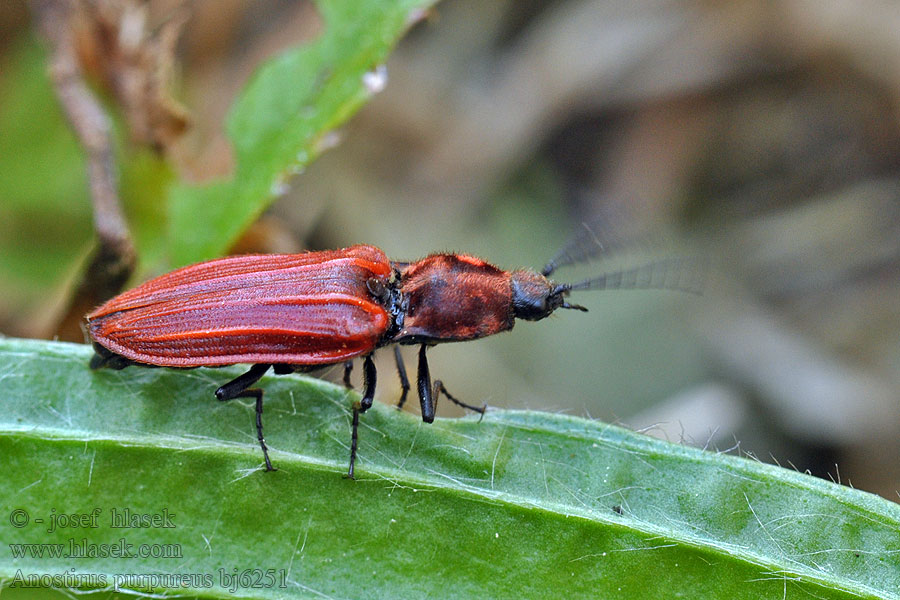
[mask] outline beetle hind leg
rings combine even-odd
[[[350,458],[347,477],[354,480],[355,465],[358,445],[358,437],[359,415],[371,408],[373,402],[377,377],[377,372],[373,361],[370,354],[364,358],[364,387],[363,396],[358,403],[354,403],[352,416],[351,437]]]
[[[453,403],[463,408],[481,414],[479,421],[483,418],[487,408],[486,403],[479,407],[460,401],[449,393],[441,380],[435,380],[433,389],[434,401],[435,407],[440,394],[441,392]]]
[[[431,384],[430,372],[427,361],[426,352],[427,347],[424,343],[420,348],[419,355],[417,387],[420,399],[422,416],[424,422],[430,423],[434,420],[437,403],[442,392],[452,403],[468,410],[479,413],[483,419],[487,407],[486,404],[478,407],[465,403],[452,396],[440,380],[435,380],[433,388]]]
[[[251,367],[249,371],[218,388],[215,393],[216,397],[220,402],[238,398],[254,398],[256,407],[256,421],[257,437],[264,456],[267,471],[275,471],[268,454],[268,449],[264,439],[262,419],[263,407],[263,389],[249,387],[259,380],[272,365],[266,364],[256,364]]]

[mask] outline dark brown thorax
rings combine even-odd
[[[510,274],[478,258],[460,254],[435,254],[413,263],[396,265],[400,273],[399,286],[406,308],[403,325],[392,341],[403,343],[436,343],[476,339],[511,329],[513,325],[512,298]]]

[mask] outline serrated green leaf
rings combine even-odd
[[[236,170],[231,179],[201,186],[179,184],[172,189],[170,239],[173,263],[177,266],[221,255],[244,229],[280,194],[289,177],[302,169],[328,145],[323,140],[327,133],[347,120],[373,93],[364,83],[364,76],[384,63],[389,52],[417,15],[435,0],[395,0],[376,2],[358,2],[354,0],[332,0],[317,4],[324,23],[324,32],[314,43],[285,52],[261,67],[234,106],[228,118],[227,131],[235,150]]]
[[[362,417],[358,481],[342,477],[346,467],[351,394],[328,383],[296,376],[264,377],[266,434],[278,472],[262,472],[251,403],[214,401],[211,392],[241,369],[89,371],[87,346],[9,339],[0,341],[0,454],[3,458],[0,576],[10,586],[32,575],[70,573],[70,588],[89,574],[104,578],[101,583],[156,593],[190,594],[205,598],[396,597],[785,598],[897,598],[900,587],[900,507],[881,498],[781,468],[663,442],[613,426],[577,418],[533,412],[490,411],[481,423],[476,419],[440,420],[431,425],[379,403]],[[38,558],[29,553],[56,543],[66,552],[73,547],[142,547],[178,555],[166,558]],[[111,528],[112,510],[169,516],[174,527]],[[98,509],[97,527],[81,525],[47,532],[54,513],[88,515]],[[160,574],[195,576],[182,586],[160,585]],[[234,573],[245,577],[233,595],[225,585]],[[29,522],[14,527],[14,511],[25,511]],[[141,580],[115,580],[123,572],[148,576]]]

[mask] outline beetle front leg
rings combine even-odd
[[[220,402],[238,398],[254,398],[256,402],[256,425],[258,441],[263,452],[267,471],[277,470],[271,464],[263,434],[262,414],[263,410],[263,390],[258,388],[247,389],[258,381],[272,365],[268,364],[256,364],[251,367],[249,371],[218,388],[215,393],[216,397]]]
[[[399,345],[395,345],[394,348],[395,360],[398,373],[400,380],[402,390],[400,398],[396,406],[398,410],[402,409],[406,401],[408,393],[411,387],[408,378],[405,366],[400,349]]]
[[[480,413],[483,417],[486,411],[486,404],[481,407],[470,405],[457,399],[448,392],[442,381],[436,380],[432,389],[429,367],[427,363],[426,352],[427,346],[423,344],[420,348],[419,357],[417,386],[420,399],[422,416],[424,422],[430,423],[434,420],[437,403],[442,393],[453,403],[465,409]]]
[[[370,354],[364,358],[364,387],[363,396],[359,402],[354,404],[353,408],[351,437],[350,460],[347,476],[352,479],[354,478],[355,463],[357,454],[358,438],[359,414],[368,410],[372,406],[374,397],[377,377],[377,370]]]

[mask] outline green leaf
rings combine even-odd
[[[170,239],[173,263],[177,266],[220,255],[235,241],[238,236],[283,190],[290,176],[300,171],[329,145],[326,135],[356,112],[374,92],[363,83],[367,73],[376,73],[377,80],[388,54],[403,33],[434,0],[395,0],[361,3],[356,0],[330,0],[317,4],[324,23],[324,32],[314,43],[285,52],[260,68],[231,111],[227,124],[227,131],[235,149],[236,171],[230,179],[200,186],[181,183],[172,189]]]
[[[33,575],[69,573],[64,587],[81,588],[120,586],[150,592],[217,598],[383,597],[800,598],[899,598],[900,585],[900,507],[884,499],[791,471],[738,458],[667,443],[609,425],[572,417],[534,412],[491,411],[482,419],[439,420],[431,425],[379,403],[361,418],[358,481],[344,479],[349,438],[348,408],[356,395],[318,380],[296,376],[264,377],[266,435],[278,472],[264,473],[254,431],[252,402],[216,403],[211,392],[242,369],[89,371],[87,346],[8,339],[0,341],[0,453],[3,457],[0,578],[12,587]],[[30,554],[59,543],[66,550],[73,546],[145,549],[178,557],[116,558],[39,558]],[[160,514],[159,526],[127,529],[111,528],[112,512],[127,509],[133,514]],[[48,531],[55,515],[65,514],[67,527]],[[227,591],[228,575],[239,574],[236,594]],[[146,576],[137,580],[116,580],[122,573]]]

